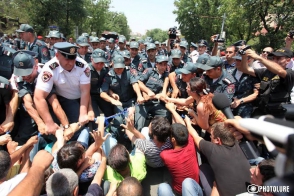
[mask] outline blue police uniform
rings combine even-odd
[[[183,68],[185,64],[183,60],[181,60],[180,64],[177,66],[174,65],[172,61],[172,59],[168,62],[168,66],[167,69],[169,70],[166,70],[170,73],[173,72],[177,69]]]
[[[91,61],[91,53],[86,53],[84,59],[79,53],[78,56],[83,59],[88,63],[92,62]]]
[[[114,113],[118,113],[122,111],[125,107],[126,108],[133,106],[136,100],[136,95],[132,86],[132,84],[136,83],[138,81],[137,72],[134,70],[132,70],[125,68],[123,72],[120,77],[116,74],[114,70],[110,70],[106,75],[103,83],[100,90],[100,93],[104,92],[108,93],[110,89],[113,93],[114,93],[118,95],[120,99],[119,101],[122,103],[122,106],[113,106],[114,110]],[[123,143],[125,138],[124,133],[121,131],[122,129],[120,125],[123,123],[124,116],[122,115],[118,115],[120,116],[116,116],[111,127],[111,130],[113,134],[113,137],[117,139],[119,143]]]
[[[138,129],[136,130],[140,130],[145,126],[146,118],[151,113],[152,117],[157,116],[162,116],[167,118],[171,121],[171,115],[169,111],[165,108],[165,104],[161,102],[158,100],[150,100],[142,104],[136,106],[135,119],[135,127]],[[146,87],[156,94],[160,93],[162,91],[165,78],[168,77],[169,72],[164,72],[162,76],[161,77],[156,69],[157,68],[148,68],[140,75],[139,80],[144,83]]]
[[[224,61],[224,67],[223,68],[227,70],[228,73],[232,74],[235,68],[235,64],[237,63],[233,62],[234,63],[230,64],[226,61]]]
[[[236,77],[237,69],[234,69],[232,72],[232,76],[234,77],[236,81],[236,85],[234,97],[238,98],[239,100],[248,96],[252,94],[255,87],[254,86],[258,81],[256,78],[244,73],[243,72],[239,80],[238,81]],[[233,114],[236,116],[240,116],[243,118],[250,118],[253,111],[253,106],[252,102],[248,102],[250,103],[244,103],[240,104],[237,108],[232,109]]]
[[[12,94],[11,93],[11,87],[9,81],[4,77],[0,76],[0,124],[5,120],[6,116],[6,105],[8,105],[11,99]]]
[[[50,55],[48,49],[46,45],[43,41],[41,41],[36,38],[34,41],[34,42],[27,46],[27,49],[31,51],[35,52],[39,55],[37,56],[39,63],[43,63],[44,64],[50,60]]]
[[[8,46],[3,44],[0,47],[0,76],[1,76],[7,79],[11,79],[10,78],[13,72],[13,67],[12,56],[16,51]]]
[[[203,77],[210,89],[210,92],[213,93],[217,92],[218,93],[225,93],[231,102],[235,92],[235,87],[236,81],[233,76],[226,71],[227,70],[222,69],[222,75],[216,80],[218,81],[213,82],[213,79],[209,78],[207,75],[203,74]]]

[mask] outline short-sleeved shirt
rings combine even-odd
[[[93,63],[89,63],[89,67],[91,71],[91,89],[90,91],[91,95],[99,95],[100,93],[100,89],[103,83],[105,77],[109,71],[110,70],[106,67],[103,67],[99,73],[96,70],[92,64]]]
[[[201,139],[200,144],[200,150],[206,157],[214,172],[216,182],[218,191],[219,191],[220,195],[224,195],[228,196],[235,195],[245,192],[247,187],[245,183],[250,182],[250,167],[249,163],[237,142],[233,146],[217,145],[212,143]]]
[[[19,174],[9,180],[5,181],[4,182],[0,184],[0,194],[1,196],[8,195],[22,180],[26,177],[27,173],[23,173]]]
[[[116,94],[118,94],[120,98],[120,101],[126,102],[135,97],[135,93],[132,84],[136,83],[138,80],[137,74],[136,70],[134,70],[124,69],[124,70],[120,77],[113,71],[115,70],[110,70],[106,75],[103,83],[101,87],[100,92],[107,92],[111,90]]]
[[[147,70],[146,68],[140,77],[139,80],[143,82],[147,88],[148,88],[153,92],[156,94],[161,92],[162,91],[165,78],[168,77],[169,73],[167,72],[165,72],[160,76],[156,69],[148,68]]]
[[[144,139],[136,139],[134,143],[136,147],[142,151],[145,154],[146,160],[147,165],[154,168],[161,167],[165,166],[160,156],[160,154],[163,150],[172,148],[172,145],[169,138],[168,138],[166,142],[160,147],[162,148],[158,148],[152,139],[148,140]]]
[[[131,173],[131,177],[135,177],[137,180],[142,181],[145,177],[147,173],[146,168],[146,159],[143,153],[137,150],[134,155],[130,155],[130,161],[129,165]],[[120,182],[124,180],[124,178],[117,172],[109,166],[108,165],[104,175],[104,180],[107,180],[111,182]]]
[[[195,146],[193,138],[189,135],[188,142],[188,144],[184,147],[180,149],[173,149],[165,150],[160,153],[160,155],[164,163],[170,172],[173,180],[172,181],[173,190],[177,193],[180,194],[182,193],[182,183],[186,178],[190,178],[194,179],[198,184],[199,182],[199,172],[198,159],[197,161]]]
[[[69,99],[79,99],[81,96],[80,85],[85,84],[90,84],[90,77],[91,73],[87,63],[81,58],[77,57],[75,64],[73,68],[70,72],[64,69],[59,63],[58,59],[55,57],[45,64],[41,72],[38,77],[36,88],[44,91],[49,93],[52,89],[53,85],[55,86],[56,94]]]

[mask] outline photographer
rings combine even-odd
[[[277,118],[284,118],[286,113],[286,109],[281,105],[290,101],[290,92],[293,87],[294,83],[294,70],[286,69],[286,65],[290,62],[293,55],[292,51],[286,48],[281,48],[272,53],[269,54],[269,56],[273,56],[273,61],[268,60],[260,56],[250,49],[246,50],[245,54],[242,57],[242,62],[241,71],[257,78],[260,82],[259,95],[257,99],[258,108],[254,111],[253,116],[258,116],[266,114],[270,114]],[[254,58],[255,60],[259,60],[267,69],[255,69],[247,66],[246,61],[247,56]]]
[[[167,51],[169,55],[171,53],[169,52],[173,49],[175,49],[175,43],[179,43],[180,41],[179,35],[181,34],[177,34],[177,27],[173,27],[171,28],[170,28],[168,32],[169,38],[167,42]]]

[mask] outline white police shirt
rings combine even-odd
[[[57,94],[68,99],[78,99],[81,97],[80,84],[90,84],[90,70],[86,61],[79,57],[76,58],[75,64],[73,68],[70,72],[63,69],[56,57],[54,57],[49,61],[45,64],[41,72],[38,77],[36,88],[44,91],[50,93],[52,89],[53,85],[54,85]]]

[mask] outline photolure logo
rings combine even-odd
[[[253,184],[252,184],[247,187],[247,192],[251,194],[262,193],[289,193],[289,186],[260,186]]]

